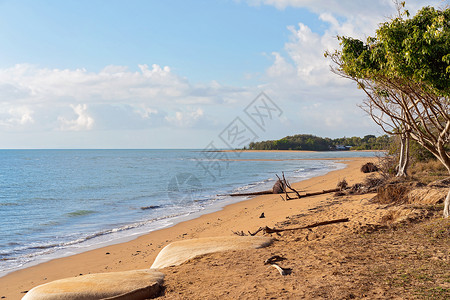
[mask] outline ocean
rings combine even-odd
[[[131,239],[148,232],[169,226],[188,218],[219,209],[225,205],[246,199],[246,197],[230,197],[225,194],[271,189],[276,179],[276,175],[284,171],[288,180],[294,182],[325,174],[329,171],[344,168],[343,163],[320,158],[363,157],[375,156],[373,152],[209,152],[198,150],[0,150],[0,276],[21,268],[48,260]]]

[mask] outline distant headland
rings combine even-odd
[[[278,140],[270,140],[258,142],[253,142],[248,145],[248,147],[244,147],[244,150],[291,150],[314,151],[334,151],[357,150],[387,150],[390,144],[391,139],[388,135],[384,135],[376,137],[375,135],[367,135],[363,137],[345,137],[332,139],[330,138],[324,138],[309,134],[299,134],[291,136],[287,136]]]

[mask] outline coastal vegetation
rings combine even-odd
[[[380,25],[374,37],[370,37],[365,41],[349,37],[338,37],[341,43],[341,49],[331,53],[325,53],[334,63],[333,72],[356,83],[357,87],[363,90],[367,96],[361,107],[386,134],[399,137],[400,141],[397,177],[408,176],[407,170],[409,165],[409,141],[413,140],[431,153],[447,170],[447,175],[450,175],[450,154],[449,150],[450,136],[450,8],[438,9],[431,7],[424,7],[415,16],[410,18],[408,11],[404,9],[405,2],[397,2],[398,16]],[[444,217],[450,216],[450,190],[445,200]]]
[[[362,138],[360,137],[345,137],[333,139],[328,138],[324,138],[309,134],[297,134],[299,135],[287,136],[278,140],[270,140],[258,142],[253,142],[249,144],[248,149],[253,150],[298,150],[321,151],[346,150],[387,150],[390,144],[390,138],[388,135],[384,135],[377,137],[373,135],[367,135]]]

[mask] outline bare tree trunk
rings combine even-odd
[[[406,177],[408,175],[409,159],[409,149],[410,139],[409,135],[406,135],[405,153],[405,156],[403,166],[403,172]]]
[[[443,214],[444,218],[448,218],[450,215],[450,189],[449,191],[444,202],[444,209]]]
[[[409,163],[409,138],[406,134],[402,134],[401,137],[401,144],[400,151],[399,164],[398,164],[396,177],[403,177],[407,176],[407,170]]]

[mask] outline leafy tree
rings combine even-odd
[[[335,64],[333,71],[342,76],[355,81],[368,97],[362,106],[379,126],[387,133],[401,136],[406,146],[409,138],[413,139],[433,154],[447,169],[450,175],[450,154],[448,150],[450,139],[450,9],[436,9],[432,7],[423,7],[413,18],[404,18],[407,12],[401,13],[395,18],[380,25],[376,32],[375,37],[369,37],[365,42],[349,37],[339,37],[341,44],[341,49],[333,53],[326,52],[326,56],[330,57]],[[450,190],[445,201],[444,216],[448,217],[450,213]]]

